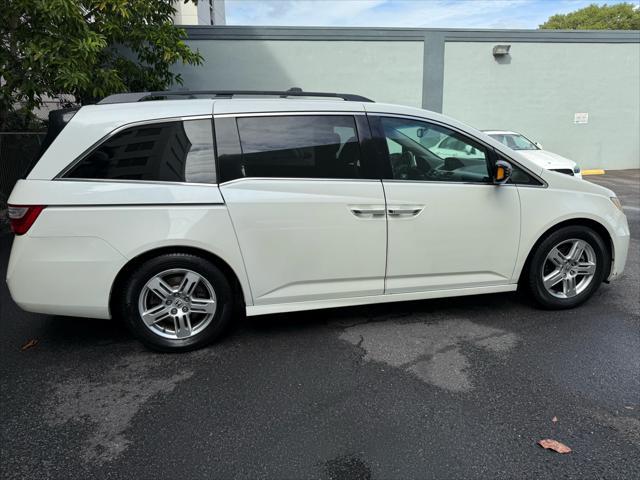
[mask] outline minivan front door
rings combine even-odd
[[[245,264],[255,305],[262,305],[375,295],[383,294],[386,254],[386,225],[383,186],[362,152],[360,140],[369,133],[365,115],[334,114],[246,116],[216,118],[215,125],[221,191],[232,219]]]
[[[410,118],[369,115],[372,130],[387,158],[389,168],[383,183],[387,202],[388,222],[388,258],[385,293],[398,293],[467,288],[511,283],[518,248],[520,229],[520,209],[517,188],[513,185],[493,186],[488,165],[492,155],[489,148],[461,133],[446,127]],[[457,145],[457,149],[446,149],[445,154],[437,148],[448,136],[452,139],[448,144]]]

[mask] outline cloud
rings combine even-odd
[[[564,13],[581,8],[591,3],[606,3],[598,0],[562,0],[558,1],[536,0],[267,0],[227,0],[227,25],[262,25],[266,26],[387,27],[466,28],[535,28],[552,14]]]

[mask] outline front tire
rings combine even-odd
[[[144,344],[151,349],[167,352],[179,352],[193,350],[208,345],[221,336],[230,322],[233,315],[234,298],[232,289],[227,278],[213,263],[200,257],[189,254],[176,253],[161,255],[145,262],[137,268],[124,284],[120,297],[119,308],[121,316],[132,333]]]
[[[566,309],[575,307],[583,303],[593,295],[603,281],[606,269],[611,260],[609,251],[600,235],[590,228],[581,226],[566,226],[548,235],[538,246],[525,273],[525,284],[534,301],[543,308],[552,309]]]

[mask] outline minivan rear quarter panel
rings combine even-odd
[[[12,204],[27,204],[46,199],[48,205],[26,235],[15,239],[7,280],[14,299],[23,309],[39,312],[54,312],[65,315],[110,318],[109,303],[111,288],[118,272],[131,260],[141,254],[163,247],[187,247],[200,249],[222,258],[236,274],[248,306],[253,303],[241,255],[228,212],[217,185],[191,185],[126,182],[80,182],[69,180],[43,182],[26,180],[19,183],[9,199]],[[42,292],[51,292],[50,304],[41,304]],[[18,262],[21,268],[14,268]]]

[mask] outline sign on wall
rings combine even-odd
[[[575,113],[574,116],[574,124],[586,124],[588,123],[589,115],[587,112],[583,112],[579,113]]]

